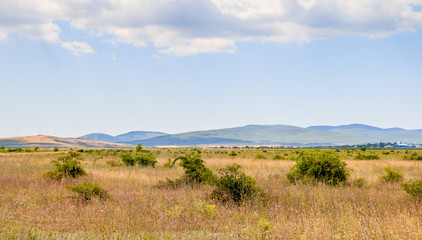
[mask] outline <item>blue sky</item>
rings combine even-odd
[[[379,0],[357,1],[322,1],[298,0],[228,1],[222,0],[198,1],[180,0],[152,1],[99,1],[77,0],[63,2],[51,0],[0,2],[0,100],[1,104],[0,137],[42,134],[73,137],[94,132],[102,132],[114,135],[135,130],[151,130],[172,133],[196,130],[222,128],[253,124],[283,124],[301,126],[360,123],[384,127],[401,127],[409,129],[422,129],[422,30],[421,1],[383,1]]]

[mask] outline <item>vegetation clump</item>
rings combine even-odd
[[[294,158],[296,164],[290,171],[287,175],[288,180],[294,183],[298,181],[307,182],[314,182],[316,181],[331,185],[336,185],[347,180],[349,174],[345,162],[341,161],[339,155],[327,152],[301,152],[298,156]]]
[[[394,170],[390,167],[386,167],[384,170],[388,173],[387,174],[383,176],[380,178],[386,182],[392,183],[401,182],[403,179],[403,174]]]
[[[422,160],[422,156],[421,156],[416,153],[413,153],[409,156],[404,156],[403,159],[406,160]]]
[[[184,176],[178,179],[173,180],[167,179],[166,184],[173,187],[177,187],[183,184],[199,184],[203,183],[208,184],[212,184],[214,180],[214,176],[211,170],[207,168],[204,164],[204,162],[201,158],[200,154],[196,153],[190,153],[183,156],[179,156],[170,164],[171,160],[168,164],[173,165],[176,161],[180,161],[179,165],[185,169]]]
[[[404,183],[402,185],[403,190],[405,191],[413,197],[418,198],[416,199],[422,200],[422,180],[412,180]]]
[[[378,160],[381,158],[378,155],[374,154],[364,154],[358,153],[358,154],[355,158],[355,160]]]
[[[141,144],[138,144],[136,148],[135,147],[135,152],[131,151],[122,151],[120,154],[121,159],[123,163],[127,166],[133,166],[137,164],[142,167],[146,167],[148,166],[155,167],[157,163],[156,157],[151,151],[147,150],[143,150]]]
[[[44,173],[43,177],[51,179],[60,180],[63,178],[68,177],[76,178],[87,174],[85,170],[83,169],[81,165],[80,160],[84,160],[79,153],[75,152],[69,152],[69,153],[63,156],[58,157],[57,160],[50,161],[55,165],[56,169],[48,172]]]
[[[215,180],[215,184],[216,188],[212,191],[211,196],[214,199],[216,199],[222,202],[232,202],[236,204],[240,204],[246,200],[255,197],[262,190],[256,185],[256,181],[251,177],[240,171],[241,166],[237,164],[233,164],[219,170],[219,175]]]
[[[92,199],[92,197],[97,197],[103,200],[107,199],[110,197],[107,191],[103,189],[95,183],[87,182],[86,182],[73,186],[66,186],[66,188],[67,188],[74,192],[78,194],[78,197],[82,199],[85,203],[86,202]]]

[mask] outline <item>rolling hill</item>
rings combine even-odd
[[[160,136],[167,135],[166,133],[149,131],[134,131],[126,133],[115,136],[112,136],[107,134],[101,133],[93,133],[81,136],[79,139],[83,139],[101,141],[116,143],[128,142],[138,140],[142,140]]]
[[[49,136],[41,135],[36,136],[15,137],[11,138],[0,138],[0,146],[4,146],[6,148],[33,148],[37,147],[44,148],[52,148],[56,147],[61,148],[123,148],[129,146],[126,144],[122,144],[106,142],[90,140],[83,139],[67,138]]]
[[[284,125],[249,125],[241,127],[230,128],[214,130],[198,131],[176,134],[167,135],[141,140],[130,141],[125,143],[134,144],[141,144],[147,146],[184,145],[182,146],[203,145],[318,145],[322,146],[327,145],[334,145],[357,144],[384,142],[394,142],[399,141],[413,143],[422,143],[422,132],[418,130],[407,130],[396,128],[385,129],[359,124],[350,124],[352,125],[332,126],[314,126],[306,128]]]

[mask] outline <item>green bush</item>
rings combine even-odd
[[[122,152],[121,152],[120,156],[123,163],[127,166],[134,166],[136,162],[134,158],[130,152],[124,151]]]
[[[368,155],[358,153],[358,154],[355,158],[355,160],[378,160],[381,158],[378,155],[374,154],[366,154]]]
[[[416,153],[413,153],[409,156],[404,156],[403,159],[406,160],[422,160],[422,156],[421,156]]]
[[[326,152],[301,152],[298,156],[294,158],[296,164],[290,171],[287,175],[288,180],[291,182],[301,181],[305,182],[312,181],[310,182],[317,181],[332,185],[336,185],[340,182],[346,181],[348,176],[348,171],[346,167],[346,163],[340,160],[339,156],[335,154]]]
[[[234,151],[233,151],[228,155],[232,157],[238,156],[236,155],[238,154]]]
[[[178,179],[170,180],[172,179],[167,179],[166,182],[160,182],[160,186],[168,186],[176,188],[184,184],[198,184],[203,183],[208,184],[212,184],[214,180],[214,176],[211,170],[207,168],[204,164],[204,162],[201,158],[200,154],[194,153],[186,154],[183,156],[179,156],[172,162],[173,166],[176,161],[180,161],[179,165],[185,169],[184,176]],[[170,165],[171,160],[169,160]]]
[[[233,202],[239,204],[248,199],[255,197],[261,190],[256,186],[256,181],[251,177],[240,171],[241,166],[237,164],[233,164],[219,170],[219,174],[220,176],[215,179],[215,184],[216,188],[211,192],[211,197],[218,200],[222,202]]]
[[[60,151],[59,150],[58,147],[54,147],[53,151],[56,152]]]
[[[257,154],[255,157],[255,159],[266,159],[266,157],[261,154]]]
[[[54,164],[56,168],[57,169],[44,173],[43,177],[51,179],[59,180],[63,178],[68,177],[77,178],[75,177],[86,175],[86,171],[81,167],[80,160],[83,160],[83,156],[82,158],[79,153],[73,152],[69,152],[69,153],[63,156],[58,157],[57,160],[54,160],[50,162]]]
[[[74,192],[78,194],[78,195],[84,202],[88,201],[92,199],[92,197],[98,197],[103,200],[109,198],[109,196],[108,192],[97,185],[97,184],[89,182],[85,182],[74,186],[66,186],[66,188],[67,188]]]
[[[157,163],[156,156],[150,151],[146,150],[142,150],[142,147],[139,143],[138,145],[135,150],[137,150],[135,152],[131,151],[122,151],[120,155],[122,162],[127,166],[133,166],[137,164],[142,167],[150,166],[155,167]]]
[[[136,153],[134,159],[136,163],[140,166],[144,167],[148,166],[155,167],[157,163],[156,156],[152,153],[149,151],[144,151],[140,153]]]
[[[278,155],[276,155],[271,159],[276,160],[283,160],[284,158],[284,157],[277,154]]]
[[[392,182],[390,183],[399,182],[403,180],[403,174],[393,170],[392,168],[388,167],[387,166],[384,170],[388,173],[387,174],[383,176],[381,176],[381,179],[387,182]]]
[[[402,188],[409,194],[414,197],[420,199],[422,199],[422,180],[411,180],[413,181],[408,181],[402,184]]]

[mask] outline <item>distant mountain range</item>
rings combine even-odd
[[[79,137],[80,139],[84,139],[100,141],[116,143],[128,142],[133,141],[139,141],[141,140],[148,139],[160,136],[166,135],[168,134],[160,132],[144,131],[134,131],[126,133],[115,136],[112,136],[107,134],[101,133],[93,133],[89,134]]]
[[[385,142],[393,142],[422,143],[422,130],[407,130],[400,128],[386,128],[386,129],[360,124],[350,124],[352,125],[330,126],[312,126],[307,128],[285,125],[250,125],[239,127],[213,130],[197,131],[175,134],[168,134],[160,132],[136,131],[114,136],[101,133],[90,134],[79,137],[85,139],[96,140],[108,142],[130,144],[134,145],[139,144],[146,146],[167,146],[171,145],[178,146],[217,145],[303,145],[318,145],[323,146],[334,145],[357,144]]]

